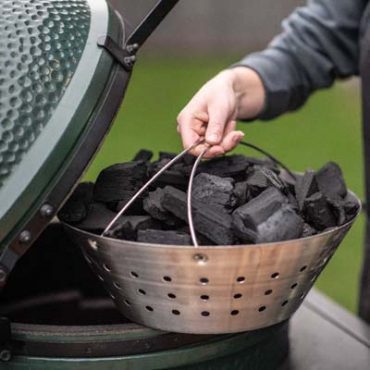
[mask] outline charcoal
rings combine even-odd
[[[184,176],[183,167],[182,163],[177,165],[173,165],[170,169],[167,170],[156,180],[155,185],[157,187],[163,187],[167,185],[171,185],[182,190],[184,190],[187,188],[188,180],[186,176]],[[164,166],[171,160],[165,157],[164,159],[154,162],[150,165],[149,170],[149,176],[151,177],[154,175]]]
[[[294,193],[295,191],[295,187],[296,183],[298,180],[302,175],[297,174],[293,174],[293,176],[284,169],[280,170],[278,175],[281,180],[288,186],[290,192]]]
[[[248,176],[247,181],[248,188],[252,197],[256,197],[257,196],[269,187],[272,186],[285,193],[288,191],[286,184],[272,171],[268,169],[262,168],[257,168]]]
[[[173,245],[191,245],[191,239],[189,234],[183,232],[172,230],[167,231],[159,230],[148,229],[146,230],[139,230],[138,232],[137,241],[144,243],[162,244]]]
[[[146,195],[146,193],[143,194],[136,199],[129,207],[125,212],[126,215],[145,215],[146,213],[143,208],[143,202],[144,198]],[[119,212],[131,199],[134,195],[135,195],[136,191],[131,191],[126,194],[123,200],[116,202],[107,203],[108,208],[115,212]]]
[[[157,188],[154,192],[149,192],[147,197],[143,200],[143,207],[145,211],[153,217],[153,218],[163,222],[168,226],[174,226],[178,225],[178,220],[171,213],[167,211],[162,207],[163,197],[164,192],[162,188]]]
[[[144,184],[147,178],[147,164],[142,161],[134,161],[121,164],[116,164],[107,168],[100,173],[97,179],[94,190],[94,198],[96,201],[107,202],[111,202],[129,199],[132,195],[135,192]]]
[[[242,181],[244,182],[238,182],[235,184],[234,191],[234,195],[236,199],[236,204],[235,204],[237,207],[242,205],[245,204],[250,197],[249,195],[248,186],[246,181]]]
[[[117,222],[116,226],[110,231],[109,235],[116,238],[126,240],[130,240],[134,241],[137,240],[138,234],[139,231],[149,229],[160,229],[160,224],[150,216],[146,215],[140,216],[122,216]]]
[[[149,162],[153,156],[153,152],[145,149],[142,149],[138,152],[137,152],[133,159],[133,161],[140,161]]]
[[[234,180],[231,178],[224,178],[213,175],[204,173],[197,175],[194,179],[192,196],[193,198],[211,205],[217,205],[230,210],[235,206],[236,202],[236,198],[234,192]]]
[[[199,168],[199,172],[202,172],[222,177],[231,177],[235,179],[241,181],[245,179],[246,175],[246,171],[251,164],[247,157],[240,155],[233,155],[210,159],[212,160],[202,162]]]
[[[258,243],[264,243],[288,240],[299,238],[302,234],[304,221],[294,210],[289,204],[284,204],[278,211],[273,214],[264,222],[257,227],[257,236],[255,242]]]
[[[332,162],[328,162],[316,173],[316,177],[318,185],[320,192],[328,198],[333,199],[339,198],[343,198],[347,195],[347,190],[345,182],[343,178],[342,172],[340,168],[336,163]]]
[[[303,228],[303,229],[301,237],[308,237],[316,234],[317,232],[312,226],[307,223],[304,223]]]
[[[168,159],[170,160],[176,157],[177,154],[176,153],[160,151],[159,154],[159,159],[160,161],[164,159],[168,160]]]
[[[346,217],[346,221],[348,221],[350,220],[357,214],[359,207],[358,201],[356,199],[352,194],[348,193],[344,199],[344,203],[343,206],[345,211]]]
[[[91,204],[89,208],[87,217],[77,225],[80,229],[92,231],[93,230],[99,231],[97,230],[104,230],[117,214],[108,209],[105,204],[95,202]]]
[[[92,201],[93,195],[94,183],[90,182],[83,182],[78,185],[58,214],[59,219],[64,222],[73,224],[78,223],[85,219],[87,217],[88,211],[89,206]]]
[[[277,188],[270,187],[246,204],[236,209],[233,213],[233,225],[236,235],[244,242],[250,243],[274,241],[291,239],[299,236],[302,230],[303,224],[303,220],[297,215],[292,206],[288,204],[288,200]]]
[[[195,228],[197,232],[203,235],[218,245],[231,245],[234,239],[231,224],[231,216],[220,207],[207,204],[194,199],[192,203],[192,207],[194,223]],[[187,198],[185,193],[171,186],[166,186],[164,189],[162,207],[173,214],[177,217],[187,222]]]
[[[301,210],[303,209],[304,203],[307,198],[311,196],[315,193],[319,191],[318,186],[315,175],[315,171],[309,170],[305,172],[303,176],[298,177],[298,178],[295,185],[295,193],[299,208]]]
[[[355,198],[348,193],[344,199],[340,198],[332,199],[327,199],[335,216],[337,225],[342,225],[354,217],[358,210],[358,203]]]
[[[321,231],[327,228],[336,226],[336,220],[335,216],[332,211],[330,205],[324,195],[318,192],[306,199],[304,205],[303,209],[306,221],[316,229]]]

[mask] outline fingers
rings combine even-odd
[[[208,111],[209,119],[206,134],[206,142],[212,145],[216,145],[221,143],[226,127],[232,116],[234,112],[228,105],[225,99],[216,99],[210,103],[208,107]]]

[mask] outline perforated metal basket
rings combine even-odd
[[[132,321],[154,328],[176,332],[200,334],[230,333],[258,329],[276,324],[289,318],[298,308],[319,275],[354,222],[355,216],[350,222],[326,232],[305,238],[280,242],[252,245],[218,246],[197,246],[159,245],[119,240],[92,234],[67,225],[67,229],[81,247],[86,259],[106,288],[122,313]],[[360,211],[360,202],[354,194],[350,193],[359,204]]]

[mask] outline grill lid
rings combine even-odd
[[[81,176],[103,140],[120,105],[134,64],[136,51],[175,4],[178,0],[161,0],[137,29],[126,40],[124,36],[124,24],[119,14],[115,13],[104,0],[2,0],[0,11],[0,287],[5,284],[6,277],[15,264],[50,221]]]

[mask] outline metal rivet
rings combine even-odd
[[[5,349],[0,352],[0,360],[5,362],[10,361],[11,357],[11,353],[10,350]]]
[[[208,257],[206,255],[202,254],[197,254],[193,255],[194,262],[195,261],[200,264],[206,263],[208,261]]]
[[[47,218],[51,217],[54,213],[54,207],[49,204],[45,204],[41,207],[40,212],[41,216]]]
[[[30,242],[32,238],[32,237],[31,233],[27,230],[25,230],[21,232],[19,236],[19,241],[21,244],[25,244]]]

